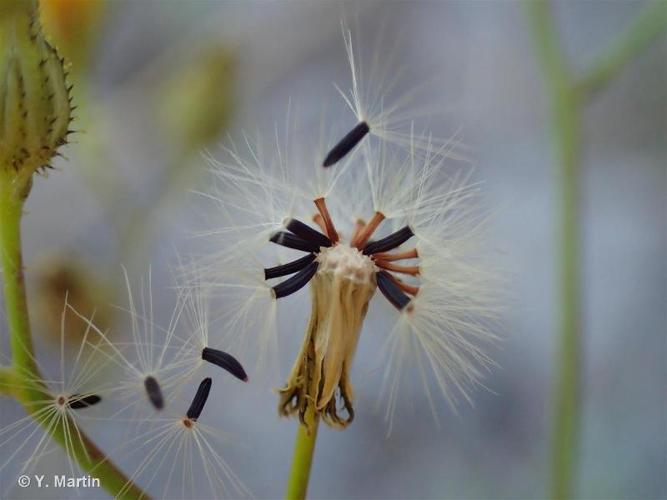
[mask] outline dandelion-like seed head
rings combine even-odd
[[[343,32],[352,74],[352,91],[346,103],[356,112],[359,123],[329,149],[313,174],[312,162],[285,161],[284,146],[276,154],[278,161],[262,162],[253,145],[245,155],[235,147],[231,160],[215,162],[216,191],[209,195],[220,206],[224,224],[207,234],[218,237],[223,249],[205,267],[231,308],[226,314],[228,335],[248,344],[251,332],[260,332],[259,346],[275,341],[277,304],[310,285],[310,317],[300,350],[280,395],[279,414],[297,417],[309,427],[317,415],[332,427],[343,428],[355,418],[350,370],[371,301],[378,291],[394,309],[393,328],[383,333],[383,351],[379,354],[388,421],[392,419],[408,358],[418,368],[433,414],[437,414],[431,394],[434,385],[454,405],[456,391],[466,396],[492,362],[483,352],[483,344],[496,338],[488,327],[497,314],[493,291],[495,277],[478,257],[485,219],[477,204],[478,187],[470,182],[469,170],[448,168],[460,144],[456,135],[447,140],[435,140],[428,131],[417,131],[413,123],[399,134],[399,109],[384,102],[388,89],[378,89],[374,98],[353,51],[350,31]],[[325,190],[313,191],[306,186],[323,171],[333,180]],[[290,138],[299,137],[299,132],[289,131]]]

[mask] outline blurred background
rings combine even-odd
[[[379,387],[365,376],[378,344],[362,334],[352,376],[357,390],[356,421],[344,432],[320,428],[309,492],[312,498],[542,498],[548,492],[552,378],[558,319],[556,215],[557,169],[552,148],[548,99],[525,12],[519,2],[216,2],[61,1],[41,2],[45,30],[69,61],[76,105],[75,135],[47,180],[37,177],[24,220],[24,244],[32,317],[41,360],[47,365],[56,348],[64,291],[81,314],[91,314],[119,340],[127,338],[127,318],[107,305],[127,303],[120,272],[123,263],[136,278],[153,268],[155,317],[166,326],[175,300],[170,277],[175,247],[182,255],[204,252],[193,233],[211,228],[211,205],[190,191],[205,188],[208,181],[202,150],[219,155],[218,144],[246,129],[271,136],[273,123],[283,124],[289,99],[316,118],[326,105],[327,119],[353,125],[353,119],[332,84],[349,88],[349,73],[340,27],[342,16],[353,18],[361,50],[373,49],[373,32],[382,21],[401,39],[400,58],[413,84],[436,75],[426,103],[445,111],[427,119],[435,135],[446,136],[459,129],[475,168],[472,180],[482,182],[483,202],[492,213],[489,255],[506,271],[509,303],[500,332],[507,338],[491,355],[499,365],[473,395],[474,406],[440,407],[440,427],[435,426],[425,399],[406,397],[391,436],[375,403]],[[667,369],[665,344],[667,291],[666,178],[667,153],[667,44],[664,35],[639,55],[583,108],[582,207],[583,422],[576,493],[581,498],[667,498]],[[270,389],[282,385],[302,338],[304,317],[296,328],[280,330],[281,379],[270,385],[221,382],[207,408],[209,422],[233,436],[220,452],[257,498],[277,498],[283,494],[297,423],[276,417],[277,396]],[[554,2],[553,15],[564,50],[575,72],[585,70],[630,24],[649,2]],[[91,422],[84,425],[103,449],[112,448],[120,424]],[[11,464],[0,473],[3,488],[11,497],[32,498],[45,491],[10,489],[15,477]],[[16,404],[3,398],[0,407],[3,427],[22,414]],[[86,489],[83,496],[104,494]],[[60,464],[47,456],[56,471]]]

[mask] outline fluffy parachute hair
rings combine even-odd
[[[387,308],[393,327],[384,337],[384,351],[377,356],[383,371],[383,393],[389,422],[396,408],[401,376],[408,365],[417,368],[435,416],[434,387],[454,406],[458,395],[466,398],[492,363],[483,348],[496,340],[492,326],[499,315],[498,276],[482,259],[484,227],[488,216],[479,208],[479,187],[471,181],[472,167],[458,161],[459,138],[434,139],[430,133],[417,131],[412,120],[399,132],[395,105],[388,107],[376,76],[389,73],[372,71],[377,97],[371,95],[354,52],[350,31],[342,29],[352,74],[352,91],[345,100],[360,120],[367,120],[371,130],[367,137],[353,131],[334,147],[335,162],[325,160],[322,147],[306,148],[310,130],[300,128],[290,119],[285,134],[275,132],[268,146],[243,134],[239,143],[223,147],[223,158],[207,157],[214,183],[203,195],[217,204],[215,227],[205,233],[217,250],[203,261],[202,273],[225,302],[226,335],[243,346],[260,346],[260,359],[278,343],[277,298],[294,294],[287,302],[297,305],[290,314],[290,327],[294,325],[294,314],[304,315],[306,293],[297,293],[317,271],[318,256],[311,258],[302,252],[317,254],[321,248],[339,243],[357,248],[371,258],[378,277],[378,286],[394,308]],[[371,314],[363,329],[378,330]],[[331,136],[318,143],[332,146]],[[310,230],[294,224],[294,220],[310,226]]]

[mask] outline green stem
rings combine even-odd
[[[619,74],[628,63],[667,29],[667,2],[659,0],[644,9],[637,17],[630,27],[611,47],[604,56],[600,57],[599,61],[590,68],[578,81],[576,89],[584,95],[591,95],[598,91]]]
[[[580,124],[580,95],[572,84],[569,70],[560,49],[548,4],[544,1],[531,1],[526,4],[540,61],[546,77],[550,100],[554,146],[557,158],[559,187],[558,205],[559,278],[560,310],[558,324],[559,330],[556,371],[554,381],[551,455],[551,494],[553,498],[569,498],[573,495],[577,463],[580,422],[580,296],[579,277],[580,273],[579,254],[580,238],[579,215],[579,192],[581,137]]]
[[[300,423],[297,430],[292,462],[285,497],[288,500],[304,500],[306,497],[318,428],[319,418],[314,414],[314,410],[309,409],[305,416],[306,424]]]
[[[667,28],[667,2],[657,2],[642,13],[627,32],[590,71],[577,82],[573,79],[562,52],[547,0],[527,0],[525,4],[532,30],[538,55],[549,93],[554,140],[559,172],[559,218],[558,223],[559,259],[559,286],[560,304],[558,353],[553,392],[553,421],[551,451],[551,494],[553,498],[568,498],[573,495],[577,463],[581,416],[580,399],[581,376],[580,343],[580,264],[579,260],[580,238],[579,214],[580,210],[580,182],[582,135],[580,122],[582,109],[586,99],[616,76],[629,61]]]
[[[6,313],[10,336],[10,343],[14,367],[19,371],[31,374],[37,373],[37,368],[33,355],[33,350],[25,292],[20,237],[20,225],[23,203],[23,197],[20,179],[8,176],[0,182],[0,250],[2,254],[2,266],[4,278],[4,296]]]
[[[39,417],[39,412],[50,404],[45,400],[53,400],[49,393],[38,368],[34,357],[25,288],[22,259],[20,226],[23,208],[23,202],[29,190],[30,179],[24,179],[12,170],[0,165],[0,249],[4,282],[4,299],[10,338],[13,368],[12,393],[28,413],[34,416],[35,420],[41,424],[54,441],[58,442],[78,463],[81,468],[92,476],[100,479],[100,483],[110,494],[124,498],[138,498],[147,496],[125,476],[81,430],[74,432],[76,426],[72,418],[66,417],[60,425],[48,425],[44,418]]]
[[[580,212],[580,153],[581,149],[580,116],[577,95],[573,88],[552,96],[553,127],[555,131],[555,146],[560,165],[559,186],[559,232],[560,304],[558,362],[554,390],[554,409],[552,440],[552,498],[567,498],[573,495],[577,462],[581,414],[580,401],[581,372],[580,353],[580,264],[579,260],[580,238],[579,216]]]

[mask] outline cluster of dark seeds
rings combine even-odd
[[[272,287],[275,298],[280,298],[293,294],[302,288],[310,281],[317,271],[318,263],[315,259],[322,247],[330,247],[334,244],[329,237],[296,219],[292,218],[288,220],[285,226],[287,230],[278,232],[269,239],[275,244],[309,253],[304,257],[279,266],[264,269],[265,279],[270,279],[295,274],[279,284]]]
[[[316,257],[323,247],[329,248],[334,244],[329,237],[296,219],[292,218],[285,225],[286,231],[279,231],[269,239],[272,243],[309,253],[306,256],[279,266],[264,269],[265,280],[291,275],[293,276],[272,287],[275,298],[280,298],[293,294],[305,286],[315,274],[318,268]],[[391,263],[397,260],[418,258],[417,249],[401,253],[389,253],[413,237],[414,233],[409,226],[405,226],[380,240],[365,242],[373,230],[366,231],[368,234],[353,239],[352,245],[359,247],[362,253],[370,257],[380,269],[376,274],[376,281],[379,289],[392,305],[401,310],[408,306],[412,299],[410,295],[416,296],[418,288],[405,283],[390,272],[407,274],[415,276],[419,274],[419,268],[415,266],[403,266]],[[376,217],[379,221],[373,226],[377,227],[383,217]],[[359,233],[364,233],[364,228],[372,224],[362,226]]]
[[[386,254],[411,238],[415,234],[409,226],[405,226],[395,232],[379,240],[366,244],[362,251],[365,255],[369,255],[376,265],[383,269],[376,273],[377,286],[390,303],[400,310],[404,309],[412,299],[408,294],[417,295],[417,288],[404,283],[389,272],[391,271],[415,275],[419,274],[419,268],[415,266],[399,266],[391,263],[392,260],[399,260],[403,258],[414,258],[418,256],[416,250],[402,254]]]
[[[220,350],[207,347],[202,350],[202,359],[208,362],[216,365],[222,368],[240,380],[247,382],[248,377],[243,367],[239,361],[230,354]],[[196,420],[201,412],[209,394],[212,381],[210,378],[206,378],[201,383],[194,399],[187,413],[187,418],[192,421]],[[163,394],[160,386],[156,378],[152,376],[147,376],[144,380],[144,387],[149,400],[155,409],[162,410],[165,404]]]
[[[318,265],[316,258],[322,247],[330,247],[338,242],[338,236],[323,198],[314,201],[319,213],[313,218],[327,234],[322,233],[294,218],[288,219],[285,225],[286,231],[279,231],[270,238],[271,242],[279,245],[308,253],[306,256],[286,264],[264,269],[265,280],[291,275],[294,275],[272,288],[275,297],[280,298],[293,294],[305,286],[317,272]],[[407,307],[418,291],[418,287],[406,284],[390,272],[402,273],[415,276],[419,274],[419,267],[395,265],[392,261],[417,258],[417,249],[401,253],[386,253],[396,248],[415,235],[408,225],[377,241],[368,241],[385,216],[377,212],[368,224],[361,222],[351,241],[351,245],[361,250],[363,254],[369,256],[381,270],[376,273],[376,281],[379,289],[392,305],[401,310]],[[370,131],[369,125],[363,120],[343,137],[328,153],[323,162],[323,167],[330,167],[342,159],[355,148]]]
[[[318,265],[316,258],[322,247],[328,248],[338,242],[338,236],[330,217],[323,198],[314,201],[319,212],[317,216],[321,221],[321,225],[327,234],[323,234],[297,219],[289,218],[285,225],[286,231],[279,231],[270,238],[270,242],[289,248],[309,253],[307,255],[294,261],[281,265],[264,269],[265,280],[286,276],[294,275],[279,284],[272,287],[275,298],[280,298],[293,294],[305,286],[313,277],[317,271]],[[347,155],[370,131],[370,127],[365,121],[359,123],[330,150],[323,161],[323,167],[330,167]]]
[[[202,352],[202,358],[206,361],[221,367],[240,380],[247,382],[248,377],[241,363],[231,355],[223,351],[206,347]],[[212,383],[212,378],[205,378],[200,385],[193,401],[186,414],[187,418],[191,421],[196,421],[202,411],[208,397]],[[83,409],[101,402],[101,396],[93,394],[83,396],[75,394],[69,397],[61,396],[57,400],[61,406],[67,405],[70,409]],[[165,404],[161,388],[156,378],[148,375],[144,380],[144,387],[149,400],[155,409],[162,410]]]

